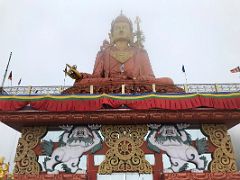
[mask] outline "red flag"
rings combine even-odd
[[[11,71],[8,77],[8,79],[12,81],[12,71]]]
[[[230,70],[231,73],[235,73],[240,72],[240,67],[239,66]]]

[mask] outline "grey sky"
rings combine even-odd
[[[91,73],[97,52],[104,39],[108,38],[108,34],[111,22],[123,9],[123,13],[134,21],[137,15],[142,19],[141,27],[146,39],[145,48],[148,52],[154,72],[157,77],[166,76],[170,77],[177,83],[184,83],[185,79],[180,67],[184,63],[189,83],[239,83],[240,79],[238,74],[231,74],[229,70],[239,65],[240,59],[240,0],[234,0],[123,0],[4,0],[0,0],[0,77],[4,74],[5,69],[10,52],[13,51],[12,61],[8,72],[13,71],[13,85],[17,85],[18,80],[22,78],[22,85],[63,85],[64,74],[62,70],[64,69],[66,63],[78,65],[79,71]],[[5,143],[0,145],[0,154],[6,155],[8,160],[13,158],[9,149],[12,149],[14,140],[18,136],[14,133],[9,133],[8,141],[5,140],[6,137],[0,137],[0,141]],[[14,132],[0,124],[1,132]],[[66,84],[71,86],[74,81],[67,77]],[[6,81],[5,86],[11,85],[9,81]]]
[[[137,0],[123,0],[119,1],[105,0],[96,1],[90,0],[0,0],[0,75],[3,76],[10,51],[13,51],[12,61],[9,70],[13,70],[13,85],[17,84],[18,80],[22,77],[22,85],[62,85],[64,76],[63,70],[66,63],[77,64],[79,71],[91,73],[97,52],[103,40],[107,38],[111,22],[115,17],[119,15],[120,10],[134,21],[136,16],[140,16],[142,21],[141,27],[146,37],[145,48],[148,52],[156,77],[167,76],[172,77],[176,83],[185,83],[184,76],[180,70],[183,63],[187,73],[189,83],[210,83],[231,82],[236,83],[240,82],[240,77],[236,74],[232,74],[228,71],[234,67],[239,65],[240,59],[240,53],[239,49],[240,45],[240,0],[203,0],[199,1],[191,0],[149,0],[145,1]],[[73,81],[68,77],[65,84],[72,85]],[[11,84],[6,80],[5,86]]]

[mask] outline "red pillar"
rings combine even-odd
[[[88,154],[87,157],[87,180],[97,180],[97,167],[94,166],[94,155],[92,154]]]

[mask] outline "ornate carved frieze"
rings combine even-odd
[[[33,150],[38,144],[40,140],[45,134],[47,130],[46,127],[24,127],[21,132],[23,136],[19,139],[15,160],[15,165],[14,174],[39,174],[41,168],[38,162],[38,158]]]
[[[14,175],[14,180],[34,180],[32,179],[37,180],[86,180],[88,179],[86,174],[60,174],[54,175],[44,174],[41,174],[37,175]]]
[[[146,125],[120,125],[118,126],[110,125],[108,126],[103,126],[101,130],[102,134],[105,138],[105,142],[110,149],[107,151],[105,160],[101,163],[98,170],[100,174],[110,174],[114,172],[131,172],[148,173],[152,173],[152,168],[148,161],[145,160],[144,153],[140,148],[144,141],[144,136],[146,136],[148,129]]]
[[[129,124],[137,122],[140,124],[155,123],[177,123],[181,122],[192,123],[200,123],[198,122],[207,123],[223,123],[228,124],[228,128],[233,126],[239,123],[240,119],[240,110],[235,110],[227,111],[211,109],[196,109],[194,110],[175,111],[161,110],[146,110],[142,111],[128,110],[123,111],[115,110],[104,110],[92,112],[35,112],[23,112],[25,111],[17,112],[0,112],[0,121],[16,129],[19,129],[19,126],[30,126],[35,123],[41,125],[56,126],[66,124],[67,121],[69,125],[70,124],[91,124],[95,123],[102,124]]]
[[[233,150],[231,142],[230,137],[227,133],[227,128],[225,125],[221,124],[203,124],[202,127],[203,133],[205,133],[209,138],[212,144],[217,147],[213,154],[213,158],[210,164],[209,168],[211,172],[236,172],[237,170],[236,162],[234,156]]]
[[[167,180],[239,180],[240,178],[240,173],[167,173],[165,174],[164,174],[162,179]]]

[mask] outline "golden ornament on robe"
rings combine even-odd
[[[128,60],[133,57],[134,53],[134,52],[130,50],[124,51],[118,51],[120,50],[116,51],[112,50],[111,52],[110,50],[110,55],[115,59],[121,63],[123,64],[124,63]]]

